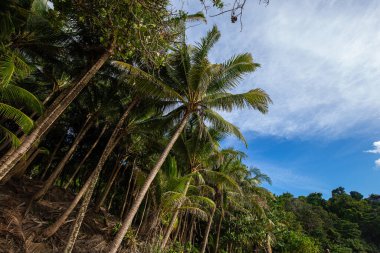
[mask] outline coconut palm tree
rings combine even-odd
[[[92,56],[86,62],[87,64],[85,73],[79,78],[75,78],[71,85],[59,94],[36,122],[34,129],[29,135],[25,137],[19,147],[11,150],[0,159],[0,181],[10,171],[35,144],[38,140],[42,138],[67,108],[79,95],[84,88],[88,86],[89,82],[116,51],[122,51],[122,56],[125,56],[125,50],[130,55],[143,51],[141,55],[145,56],[153,61],[162,62],[162,56],[156,59],[151,55],[159,56],[158,51],[162,49],[162,45],[166,45],[167,41],[172,39],[173,35],[167,28],[168,23],[163,21],[169,16],[169,12],[166,11],[167,1],[158,1],[154,3],[154,7],[142,12],[140,3],[134,2],[127,2],[114,0],[104,1],[92,1],[92,5],[82,4],[78,4],[76,1],[64,3],[60,1],[54,1],[54,8],[60,12],[65,19],[63,23],[66,25],[62,30],[78,31],[79,33],[72,35],[76,41],[85,37],[89,34],[96,37],[92,46],[98,49],[95,54],[98,58],[94,61]],[[92,9],[102,9],[108,13],[105,15],[92,15]],[[142,20],[144,25],[153,23],[156,24],[155,29],[140,29]],[[135,16],[136,11],[140,13],[139,17]],[[136,29],[129,29],[135,25]],[[150,51],[144,51],[148,47]]]
[[[214,110],[219,110],[230,111],[237,108],[252,108],[264,113],[268,111],[268,105],[271,101],[268,95],[262,89],[254,89],[242,94],[233,94],[226,92],[237,86],[242,77],[246,74],[254,71],[259,66],[253,60],[250,54],[241,54],[234,57],[221,64],[212,64],[208,59],[208,53],[219,38],[221,33],[214,26],[196,47],[187,46],[184,42],[172,55],[168,67],[166,68],[165,75],[162,82],[155,81],[154,84],[161,89],[165,89],[167,95],[167,100],[172,100],[177,102],[177,107],[167,114],[166,118],[178,123],[177,128],[170,138],[168,143],[158,159],[156,164],[152,169],[147,179],[133,203],[128,214],[125,218],[122,225],[110,247],[110,252],[115,253],[121,244],[122,240],[132,223],[132,221],[146,194],[150,186],[165,160],[173,146],[191,117],[197,117],[203,126],[208,122],[217,129],[222,129],[226,132],[230,132],[239,138],[244,139],[238,128],[227,121]],[[144,74],[139,71],[135,71],[143,78],[147,80],[146,85],[139,87],[147,90],[156,91],[152,87],[152,78]],[[125,64],[120,63],[121,67]],[[126,68],[131,69],[128,65]]]

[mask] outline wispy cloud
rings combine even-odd
[[[375,161],[375,165],[377,169],[380,169],[380,159],[378,159]]]
[[[380,168],[380,159],[377,159],[375,162],[376,169],[379,170]]]
[[[373,142],[373,149],[365,151],[365,152],[375,154],[380,154],[380,141],[377,141]],[[380,168],[380,159],[376,159],[374,163],[375,163],[375,167],[378,171]]]
[[[365,152],[377,154],[380,154],[380,141],[377,141],[373,143],[373,149],[365,151]]]
[[[291,0],[287,1],[271,1],[269,6],[258,5],[256,1],[250,1],[245,10],[242,33],[237,25],[230,24],[226,16],[208,20],[211,26],[213,22],[218,24],[223,36],[212,53],[212,58],[216,61],[224,60],[235,53],[250,52],[262,66],[255,74],[246,78],[239,91],[248,90],[256,86],[264,88],[271,96],[274,102],[268,115],[263,116],[251,111],[238,111],[224,115],[245,131],[254,131],[264,134],[291,137],[321,136],[331,138],[374,131],[380,127],[380,82],[380,34],[378,30],[380,1],[374,0],[361,3],[354,1],[304,1]],[[189,30],[189,38],[196,40],[205,33],[206,27],[200,26]]]

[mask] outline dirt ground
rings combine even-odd
[[[37,191],[43,182],[33,181],[25,178],[22,180],[13,180],[4,185],[0,185],[0,252],[17,252],[37,253],[62,252],[69,236],[71,224],[75,219],[76,212],[72,214],[66,223],[55,235],[50,238],[42,238],[40,235],[44,228],[53,223],[66,208],[70,202],[74,197],[74,195],[57,187],[50,190],[43,200],[33,204],[29,212],[24,216],[26,208],[33,193]],[[117,222],[117,219],[103,211],[102,213],[93,213],[90,207],[84,221],[79,235],[75,245],[74,252],[104,252],[109,242],[112,238],[112,230]]]

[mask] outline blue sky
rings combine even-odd
[[[223,115],[239,127],[244,133],[250,145],[247,150],[234,139],[230,138],[224,141],[224,145],[241,149],[249,155],[247,164],[258,167],[272,178],[274,184],[268,187],[275,193],[290,192],[296,195],[303,195],[313,192],[321,192],[329,198],[331,190],[339,186],[345,187],[347,191],[356,190],[365,194],[380,193],[380,142],[380,113],[380,1],[376,0],[359,1],[351,0],[271,0],[268,6],[252,0],[247,2],[244,12],[242,32],[238,23],[230,24],[228,15],[209,18],[207,24],[189,24],[187,39],[191,42],[199,40],[215,23],[222,33],[222,37],[211,53],[211,59],[215,62],[220,62],[237,53],[250,52],[261,67],[254,73],[246,77],[236,92],[245,91],[257,87],[263,88],[269,93],[274,103],[270,108],[269,114],[263,116],[248,110],[238,111]],[[202,10],[202,4],[192,1],[173,1],[176,7],[181,6],[190,12]],[[209,9],[208,15],[214,14],[216,9]]]

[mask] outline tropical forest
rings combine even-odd
[[[245,122],[270,122],[271,112],[289,105],[276,99],[280,84],[271,89],[250,77],[260,70],[273,68],[269,62],[262,66],[253,56],[258,42],[223,40],[229,34],[226,27],[243,36],[261,27],[260,18],[251,23],[244,18],[277,7],[275,1],[215,0],[0,0],[0,252],[42,253],[47,252],[220,253],[380,253],[380,192],[361,191],[338,181],[326,191],[315,187],[301,193],[290,188],[279,190],[282,176],[259,163],[255,164],[256,155],[249,150],[260,145],[255,138],[263,134],[259,123],[252,123],[254,129],[248,132]],[[380,143],[374,142],[375,148],[360,155],[380,154]],[[297,184],[310,184],[301,178],[293,177]],[[245,50],[247,42],[252,44],[253,51]],[[244,110],[249,116],[236,119]],[[262,75],[270,83],[273,79],[271,75]],[[264,129],[271,129],[271,123],[266,123]],[[380,178],[377,170],[377,187]]]

